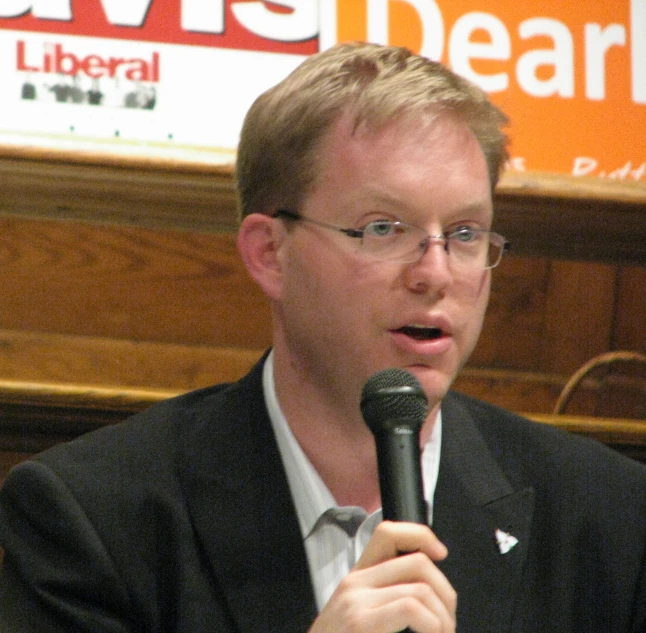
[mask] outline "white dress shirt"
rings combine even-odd
[[[276,438],[294,502],[307,556],[317,604],[319,611],[325,605],[341,580],[357,561],[376,526],[382,520],[381,509],[369,515],[362,507],[340,507],[296,440],[282,411],[276,395],[273,371],[273,351],[266,360],[263,371],[263,387],[265,401]],[[433,500],[439,469],[441,438],[441,412],[437,418],[433,430],[422,451],[422,476],[430,523],[432,519]]]

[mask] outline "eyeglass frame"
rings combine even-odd
[[[499,247],[500,253],[495,263],[484,266],[481,270],[490,270],[496,268],[500,263],[505,252],[510,251],[511,245],[505,237],[498,233],[490,230],[470,227],[461,227],[454,231],[449,231],[439,235],[433,235],[414,225],[405,222],[394,220],[376,220],[368,223],[366,227],[374,223],[387,222],[393,226],[411,228],[426,234],[425,238],[419,242],[420,251],[416,257],[410,260],[406,258],[380,259],[375,256],[375,261],[397,261],[401,263],[413,263],[419,260],[427,251],[432,240],[443,240],[445,253],[449,254],[449,244],[451,239],[465,229],[471,232],[487,236],[490,244],[492,236],[500,244],[493,244]],[[360,229],[345,228],[306,216],[298,212],[287,209],[279,209],[271,215],[271,218],[305,222],[340,232],[352,238],[363,240],[366,228]]]

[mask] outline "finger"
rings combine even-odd
[[[419,551],[425,554],[432,560],[443,560],[448,554],[448,550],[435,535],[429,527],[413,523],[384,521],[378,525],[357,564],[356,568],[365,568],[395,557],[404,552],[414,552]]]
[[[426,633],[430,632],[452,633],[455,629],[456,623],[454,615],[449,613],[439,599],[424,591],[419,591],[424,588],[420,585],[416,587],[408,585],[383,590],[383,596],[374,597],[377,604],[358,610],[349,612],[345,621],[351,631],[369,631],[373,633],[389,633],[400,632],[407,629]]]
[[[422,582],[393,585],[373,590],[367,602],[372,609],[378,609],[397,602],[403,609],[405,613],[411,616],[420,607],[432,613],[446,626],[455,624],[456,613],[455,608],[456,604],[454,599],[445,602],[434,588]]]
[[[457,595],[452,585],[439,568],[422,552],[404,555],[389,561],[388,565],[384,564],[372,568],[382,574],[387,585],[394,586],[412,582],[428,587],[430,594],[437,598],[445,606],[448,613],[455,615],[457,603]]]
[[[439,605],[437,610],[428,608],[425,604],[409,596],[398,600],[392,601],[378,609],[371,614],[377,622],[381,621],[387,623],[386,630],[400,632],[407,630],[432,633],[455,633],[456,619]]]
[[[404,596],[406,586],[417,586],[422,588],[426,595],[432,595],[443,604],[448,614],[455,615],[457,603],[457,594],[446,577],[432,561],[424,554],[420,552],[397,557],[362,570],[355,569],[346,579],[348,583],[369,587],[375,590],[387,588],[393,588],[395,593],[390,597]],[[382,593],[382,597],[390,594]]]

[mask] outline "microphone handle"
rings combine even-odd
[[[406,425],[394,424],[388,431],[375,436],[376,444],[383,518],[387,520],[412,522],[426,525],[428,523],[426,502],[424,498],[420,459],[419,434]],[[399,633],[414,633],[411,629],[407,628]]]
[[[424,497],[420,458],[419,433],[406,424],[399,424],[395,422],[385,431],[375,435],[383,518],[387,520],[412,522],[427,525],[428,523],[426,503]]]

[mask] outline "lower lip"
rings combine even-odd
[[[451,346],[452,338],[445,335],[435,339],[431,339],[419,340],[397,331],[391,331],[394,343],[399,348],[407,352],[411,352],[416,354],[431,355],[440,355],[446,353]]]

